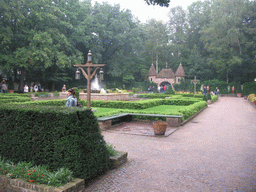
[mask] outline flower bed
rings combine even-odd
[[[66,192],[73,191],[80,192],[84,191],[85,187],[84,182],[85,184],[84,179],[75,179],[64,185],[59,187],[48,186],[43,184],[36,184],[29,182],[27,182],[21,179],[10,179],[9,177],[2,175],[0,177],[0,191],[4,191],[6,192],[8,191],[13,192],[11,191],[20,192]]]

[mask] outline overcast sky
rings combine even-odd
[[[162,20],[163,22],[167,22],[168,20],[168,14],[170,7],[182,6],[184,10],[185,9],[194,2],[198,1],[196,0],[171,0],[171,2],[168,8],[164,7],[150,5],[150,6],[146,4],[144,0],[92,0],[92,6],[97,1],[98,3],[107,2],[112,5],[116,4],[120,4],[122,10],[123,9],[127,9],[131,10],[133,15],[138,18],[141,22],[145,23],[149,19],[153,18],[157,20]]]

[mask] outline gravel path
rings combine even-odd
[[[110,171],[95,182],[87,187],[86,191],[133,192],[146,192],[161,191],[165,192],[188,191],[240,191],[256,192],[256,111],[247,101],[242,98],[235,98],[221,97],[217,102],[211,105],[195,118],[168,137],[152,137],[105,132],[103,132],[104,137],[107,142],[113,144],[117,150],[128,152],[128,162],[117,169]]]

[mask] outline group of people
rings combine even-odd
[[[203,95],[205,95],[209,93],[212,95],[216,95],[219,96],[219,93],[220,91],[218,87],[215,88],[215,91],[211,91],[210,93],[210,89],[209,85],[205,86],[204,85],[203,91],[204,91]]]
[[[159,93],[163,93],[167,90],[167,86],[166,85],[162,85],[158,87],[158,91]]]
[[[33,87],[31,84],[30,88],[30,92],[42,92],[44,91],[43,88],[42,88],[40,83],[37,85],[36,83]],[[23,92],[26,93],[28,93],[29,92],[29,88],[27,84],[26,83],[23,89]]]
[[[167,90],[167,86],[166,85],[162,85],[158,87],[158,91],[159,93],[163,93]],[[151,85],[148,89],[148,93],[154,93],[154,91],[155,87],[153,85],[151,88]]]

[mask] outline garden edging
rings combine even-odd
[[[70,182],[62,186],[58,187],[48,186],[44,184],[38,184],[27,182],[21,179],[10,179],[9,177],[2,175],[0,177],[0,191],[11,192],[57,192],[68,192],[73,191],[80,192],[84,191],[85,187],[85,183],[84,179],[79,179],[77,178]]]
[[[187,119],[181,123],[181,126],[185,125],[187,123],[199,114],[207,108],[209,107],[207,106],[206,106],[199,111]]]

